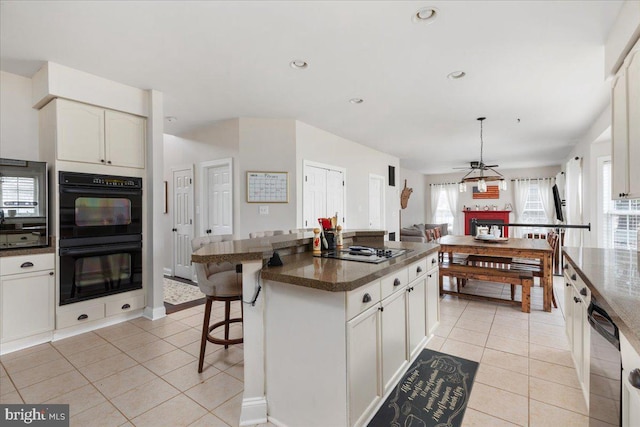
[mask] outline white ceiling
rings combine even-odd
[[[609,102],[609,92],[604,69],[604,43],[623,2],[617,1],[566,1],[256,1],[94,1],[2,1],[0,12],[0,68],[5,71],[31,77],[47,60],[143,89],[153,88],[164,93],[165,116],[177,116],[177,122],[165,123],[165,132],[176,135],[233,117],[293,118],[401,158],[401,166],[426,173],[445,173],[479,158],[479,127],[476,118],[484,115],[485,162],[513,168],[559,164]],[[438,18],[430,24],[411,22],[416,10],[427,5],[438,8]],[[309,62],[307,70],[293,70],[288,63],[298,58]],[[459,81],[446,79],[447,73],[463,69],[468,75]],[[347,101],[357,96],[366,102],[355,106]]]

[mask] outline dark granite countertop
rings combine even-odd
[[[204,246],[196,251],[192,254],[191,261],[195,263],[224,262],[222,261],[237,262],[248,260],[267,259],[271,257],[276,250],[290,250],[295,251],[295,248],[306,247],[311,247],[313,236],[313,232],[304,232],[306,233],[288,234],[259,238],[247,239],[224,242],[214,243]],[[342,233],[345,239],[363,237],[378,237],[382,243],[386,231],[381,230],[349,230]]]
[[[334,292],[349,291],[371,282],[425,257],[429,254],[438,251],[440,245],[436,243],[385,242],[385,246],[389,248],[408,249],[408,253],[378,264],[374,264],[343,260],[315,257],[310,251],[282,257],[283,266],[275,267],[264,267],[262,274],[262,279],[270,280]]]
[[[575,268],[577,273],[590,289],[600,305],[607,310],[623,335],[627,338],[640,355],[640,253],[635,251],[607,249],[566,247],[562,250],[570,264]]]

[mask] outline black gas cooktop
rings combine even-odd
[[[374,248],[358,246],[352,246],[346,249],[325,251],[320,254],[315,254],[314,256],[318,257],[352,261],[377,264],[407,253],[408,251],[404,249],[378,248]]]

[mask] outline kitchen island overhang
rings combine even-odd
[[[240,425],[251,425],[271,421],[281,425],[352,425],[362,422],[362,417],[369,415],[386,390],[387,383],[396,377],[416,353],[408,346],[423,347],[430,335],[425,319],[419,321],[412,329],[414,338],[410,336],[408,318],[398,334],[399,344],[386,346],[386,350],[403,356],[400,365],[384,370],[381,365],[371,374],[378,385],[374,396],[365,396],[364,400],[351,396],[361,384],[353,367],[354,339],[364,325],[375,325],[374,347],[380,351],[384,306],[389,302],[386,313],[402,320],[411,306],[414,317],[422,309],[425,318],[427,269],[436,268],[439,245],[402,242],[383,242],[384,231],[363,230],[344,233],[356,243],[361,232],[372,246],[407,249],[407,253],[379,264],[372,264],[314,257],[311,251],[313,233],[225,242],[201,248],[192,255],[192,262],[212,262],[229,261],[243,264],[244,336],[245,383]],[[275,250],[281,254],[283,266],[269,267],[265,264]],[[437,269],[435,295],[431,294],[434,317],[438,319]],[[371,299],[366,303],[360,302],[365,293]],[[419,291],[411,293],[410,287],[416,283]],[[367,315],[372,316],[363,323],[359,319]],[[383,358],[374,354],[374,360]]]

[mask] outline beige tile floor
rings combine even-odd
[[[203,374],[196,373],[203,305],[175,313],[156,321],[141,318],[73,337],[41,345],[0,357],[0,403],[70,403],[71,426],[205,426],[222,427],[238,425],[243,386],[243,346],[228,348],[209,344]],[[441,324],[427,347],[444,352],[480,362],[463,426],[588,426],[586,407],[582,398],[565,335],[561,308],[545,313],[541,311],[542,301],[541,289],[537,286],[532,293],[532,314],[521,313],[518,307],[446,297],[441,302]],[[500,284],[479,287],[498,296],[507,292]],[[221,312],[219,307],[214,307],[214,316]]]

